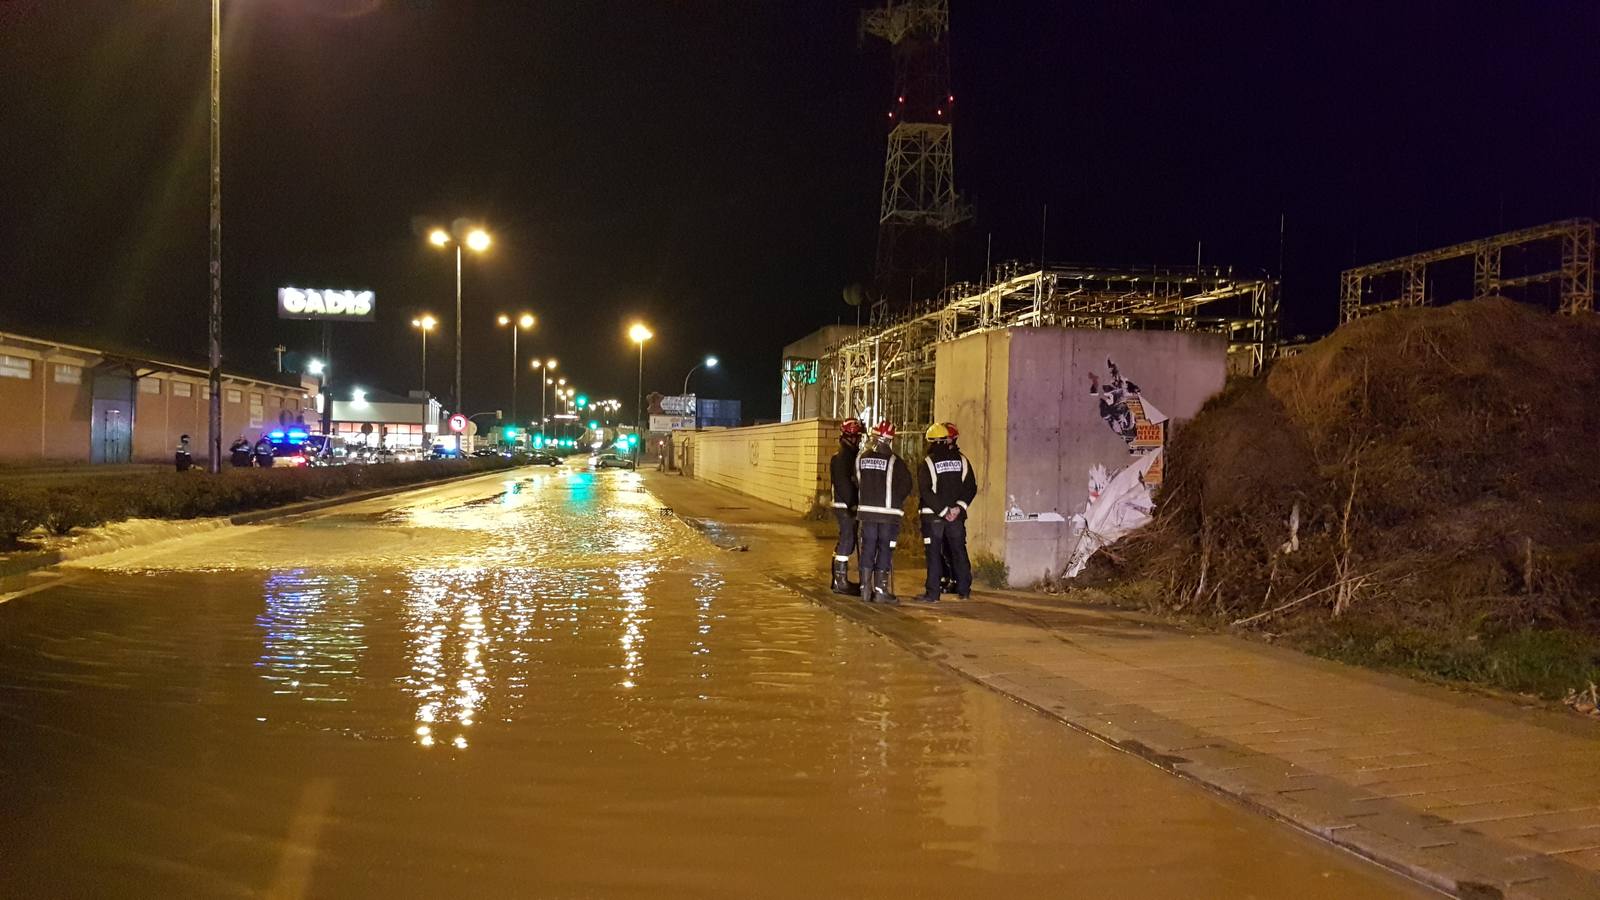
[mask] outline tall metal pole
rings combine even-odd
[[[221,192],[220,167],[220,0],[211,0],[210,90],[210,172],[209,255],[210,306],[209,319],[209,372],[210,398],[208,443],[209,447],[209,471],[214,474],[221,471],[222,455],[221,334]]]
[[[548,379],[545,374],[545,370],[541,369],[540,379],[541,381],[541,417],[539,429],[541,436],[545,435],[544,429],[546,426],[546,416],[547,410],[546,403],[546,399],[548,384]]]
[[[428,328],[422,328],[421,383],[424,402],[428,396],[427,377],[427,340]]]
[[[514,320],[511,324],[512,336],[511,396],[511,421],[514,426],[517,420],[518,356],[517,346],[518,342],[518,333],[519,325]]]
[[[455,407],[454,411],[460,413],[465,409],[462,399],[462,351],[463,347],[462,334],[462,251],[459,240],[455,243],[456,257],[456,293],[455,376],[452,402]]]
[[[636,433],[637,441],[635,445],[634,454],[636,464],[645,439],[645,430],[642,426],[644,419],[642,384],[644,341],[640,340],[639,346],[638,381],[636,408]]]

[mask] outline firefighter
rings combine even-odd
[[[860,587],[848,581],[849,559],[857,544],[857,524],[856,508],[858,492],[855,476],[855,464],[864,428],[859,419],[851,418],[840,424],[839,451],[831,458],[830,467],[833,496],[832,505],[839,532],[832,563],[831,589],[835,594],[854,595]]]
[[[962,599],[970,599],[971,571],[966,542],[966,521],[969,506],[976,496],[976,478],[970,463],[954,443],[959,433],[954,423],[932,424],[924,434],[929,447],[923,464],[919,469],[920,514],[922,518],[927,574],[924,593],[915,599],[922,602],[937,602],[940,598],[947,560],[954,582],[954,592]]]
[[[912,476],[904,461],[894,454],[890,445],[896,433],[893,424],[886,420],[873,427],[868,447],[857,454],[855,469],[858,490],[856,512],[861,524],[861,546],[859,552],[862,600],[895,605],[899,601],[893,593],[891,580],[894,551],[902,519],[902,508],[911,491]]]

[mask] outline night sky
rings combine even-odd
[[[541,322],[522,347],[561,359],[561,371],[594,396],[633,397],[636,360],[624,328],[637,317],[656,328],[646,356],[646,390],[675,391],[701,354],[719,354],[723,369],[694,376],[700,395],[744,399],[748,418],[777,416],[780,346],[823,324],[854,319],[840,288],[870,279],[891,75],[885,47],[857,42],[858,2],[743,0],[224,0],[224,349],[230,365],[269,371],[274,344],[314,351],[318,327],[275,319],[275,288],[284,284],[375,289],[379,321],[336,326],[334,363],[345,384],[399,391],[417,387],[419,343],[409,321],[424,309],[444,318],[454,304],[452,259],[424,242],[423,227],[465,216],[484,222],[497,241],[488,256],[468,259],[465,282],[466,395],[471,412],[509,404],[510,342],[494,315],[532,310]],[[1201,240],[1206,261],[1271,272],[1279,265],[1279,214],[1286,216],[1285,334],[1326,331],[1334,322],[1339,268],[1541,221],[1600,212],[1600,5],[1587,0],[1526,2],[986,2],[951,0],[957,184],[976,209],[951,277],[993,237],[995,259],[1039,257],[1041,205],[1049,204],[1048,258],[1109,264],[1191,263]],[[64,338],[91,335],[199,358],[205,349],[208,4],[201,0],[0,0],[0,326]],[[449,330],[430,341],[430,388],[448,394]],[[538,406],[535,378],[522,380],[524,418]]]

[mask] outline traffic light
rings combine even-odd
[[[596,420],[590,420],[588,424],[588,429],[591,431],[595,431],[599,430],[599,422]]]
[[[639,441],[638,433],[631,433],[626,437],[630,446],[636,446]]]
[[[578,394],[575,399],[576,408],[583,409],[587,407],[588,403],[588,399],[586,395]]]

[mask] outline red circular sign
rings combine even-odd
[[[452,432],[460,433],[466,430],[468,421],[464,415],[458,413],[451,416],[448,421],[448,425]]]

